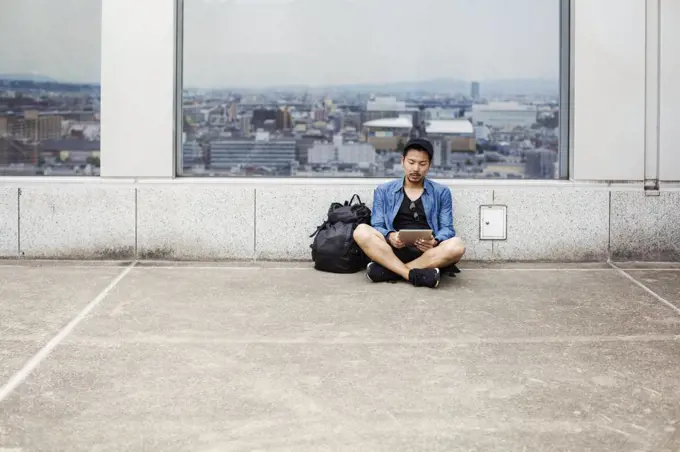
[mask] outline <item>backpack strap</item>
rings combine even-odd
[[[317,226],[316,230],[309,236],[311,238],[318,234],[318,232],[325,228],[328,224],[328,222],[326,219],[321,225]]]
[[[358,200],[358,204],[363,204],[358,194],[354,194],[347,205],[351,205],[355,198]]]

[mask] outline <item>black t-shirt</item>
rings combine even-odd
[[[430,229],[425,212],[421,197],[420,197],[415,201],[411,201],[404,191],[404,198],[397,214],[394,220],[394,227],[396,231],[404,229]]]

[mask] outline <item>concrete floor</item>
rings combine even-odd
[[[0,269],[0,452],[55,451],[505,451],[680,451],[680,264],[618,264],[625,272],[603,264],[573,265],[540,264],[462,265],[463,272],[434,290],[400,284],[370,284],[362,273],[348,276],[318,273],[308,264],[209,264],[139,263],[131,270],[127,263],[2,262]]]

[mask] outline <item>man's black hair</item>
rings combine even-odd
[[[432,161],[434,152],[433,146],[430,141],[425,138],[414,138],[409,140],[404,147],[403,154],[405,158],[409,150],[418,150],[426,152],[428,155],[430,162]]]

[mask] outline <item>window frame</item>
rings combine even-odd
[[[573,173],[573,102],[573,48],[572,43],[574,32],[572,17],[574,12],[574,0],[559,0],[559,82],[559,98],[558,177],[554,179],[522,179],[522,181],[571,181]],[[328,180],[337,180],[340,178],[326,177],[322,176],[311,178],[284,176],[279,177],[255,178],[248,176],[225,176],[205,177],[189,174],[183,174],[183,145],[182,141],[183,129],[183,115],[184,29],[183,25],[185,0],[175,0],[175,25],[174,47],[175,68],[174,81],[175,87],[173,116],[175,120],[173,126],[174,142],[173,151],[173,163],[174,170],[173,179],[198,179],[255,180],[269,179],[284,181],[305,180],[309,181]],[[508,179],[448,178],[439,178],[443,181],[483,181],[487,182],[496,180],[508,182]],[[373,182],[386,178],[379,177],[344,177],[340,179],[356,182],[365,180]]]

